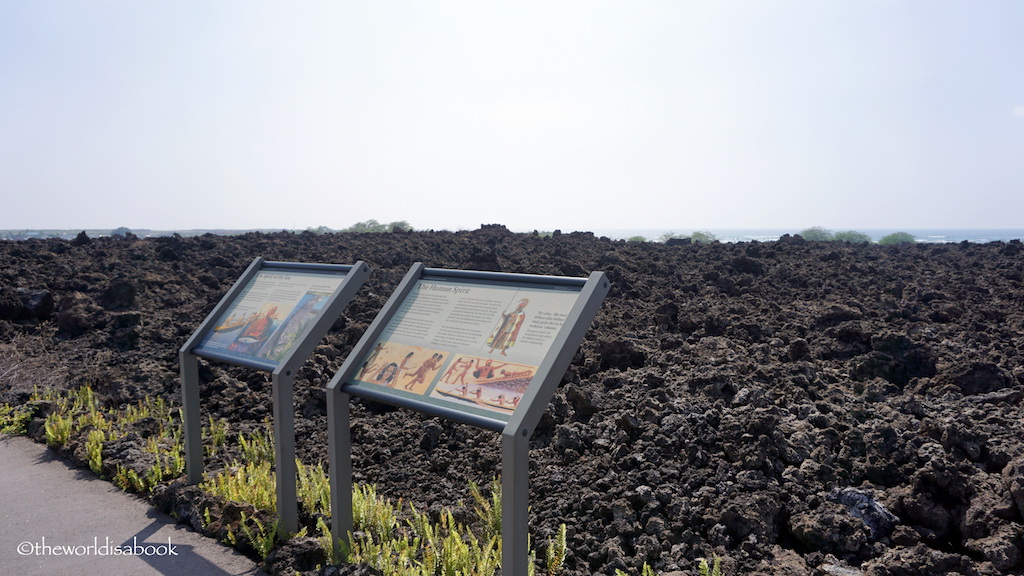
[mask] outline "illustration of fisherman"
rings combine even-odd
[[[274,323],[277,306],[271,306],[267,312],[262,316],[255,314],[252,315],[253,319],[242,329],[241,333],[229,347],[231,351],[250,354],[259,349],[261,343],[271,334],[271,329]]]
[[[493,353],[495,349],[499,349],[502,356],[507,355],[506,350],[514,345],[518,336],[519,331],[525,319],[524,309],[529,303],[529,298],[523,298],[519,302],[514,310],[510,313],[502,313],[502,319],[487,342],[490,347],[489,352]]]
[[[508,363],[503,363],[499,365],[495,365],[493,361],[488,359],[483,365],[478,365],[478,369],[472,372],[477,379],[490,379],[494,377],[496,371],[501,368],[508,365]]]

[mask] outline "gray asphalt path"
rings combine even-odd
[[[226,546],[175,523],[171,517],[158,512],[142,499],[124,493],[107,481],[100,480],[88,470],[73,468],[54,456],[46,447],[23,437],[0,436],[0,573],[14,575],[51,575],[55,574],[102,575],[224,576],[233,575],[266,576],[252,561]]]

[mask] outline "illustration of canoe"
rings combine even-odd
[[[237,320],[229,319],[224,323],[214,328],[214,332],[230,332],[241,328],[247,323],[246,319]]]
[[[511,412],[515,410],[516,405],[508,401],[504,401],[496,399],[479,399],[474,396],[470,396],[464,395],[459,389],[445,390],[439,388],[435,391],[444,397],[451,398],[491,408],[499,409],[504,411]]]

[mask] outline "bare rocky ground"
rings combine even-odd
[[[1024,574],[1024,246],[1019,243],[880,246],[806,242],[797,236],[766,243],[671,245],[614,241],[583,233],[543,236],[511,233],[499,225],[473,231],[378,234],[252,234],[230,237],[0,241],[0,339],[23,360],[39,367],[40,378],[4,382],[0,402],[26,402],[34,384],[63,387],[91,384],[112,408],[153,394],[180,403],[177,351],[252,259],[369,264],[374,272],[296,380],[298,451],[305,462],[326,460],[325,386],[413,261],[436,267],[579,276],[602,269],[614,285],[531,443],[531,526],[535,542],[544,542],[565,522],[570,533],[566,575],[612,574],[616,568],[636,573],[645,561],[662,573],[692,573],[695,558],[719,554],[729,574],[839,575]],[[500,473],[499,438],[493,433],[359,400],[353,407],[356,480],[375,484],[381,494],[434,510],[468,501],[467,481],[486,485]],[[268,374],[223,365],[203,364],[203,411],[230,422],[232,433],[255,429],[272,413]],[[194,522],[203,496],[177,482],[157,490],[155,503]],[[275,555],[279,568],[308,570],[314,555],[295,544]],[[107,463],[131,466],[142,452],[132,443],[104,450]],[[75,439],[65,453],[81,460],[81,439]],[[225,465],[230,454],[207,464],[208,472]],[[223,516],[239,511],[217,506]]]

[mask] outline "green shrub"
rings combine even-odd
[[[339,231],[345,233],[376,233],[393,232],[396,228],[410,232],[413,228],[407,221],[397,221],[386,224],[373,219],[362,221],[358,222],[350,227]]]
[[[710,232],[704,231],[695,231],[690,237],[694,243],[703,243],[708,244],[717,242],[718,240],[717,236]]]
[[[804,230],[799,233],[802,238],[808,241],[832,241],[834,237],[833,233],[829,230],[819,226],[815,226]]]
[[[904,232],[896,232],[883,237],[879,240],[879,244],[884,245],[907,244],[911,244],[916,243],[916,239],[912,234]]]
[[[850,231],[838,232],[834,234],[833,239],[836,241],[842,241],[852,243],[871,243],[872,239],[869,235],[851,230]]]

